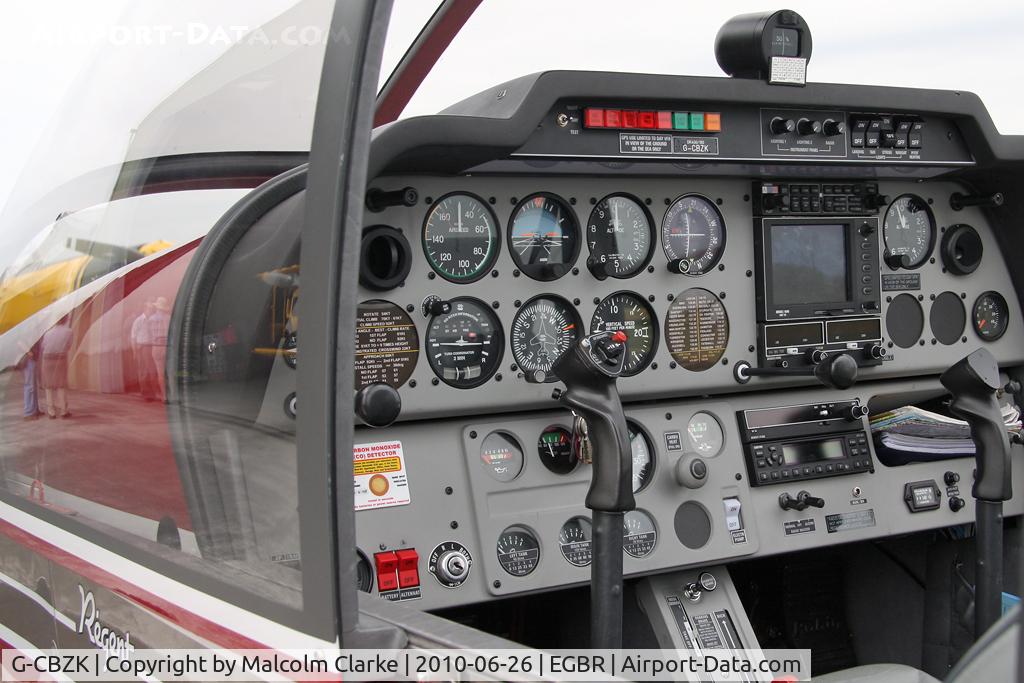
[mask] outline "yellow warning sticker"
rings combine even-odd
[[[353,445],[354,479],[354,507],[356,511],[410,504],[411,500],[408,480],[405,468],[403,449],[400,441],[390,441]]]

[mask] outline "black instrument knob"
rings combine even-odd
[[[674,259],[667,264],[668,271],[674,274],[686,274],[690,271],[691,265],[691,261],[688,259]]]
[[[869,359],[876,360],[880,360],[885,358],[886,354],[885,348],[878,344],[873,344],[865,350],[865,354]]]
[[[802,502],[807,506],[818,508],[824,508],[825,502],[823,498],[812,496],[806,491],[800,491],[797,496],[797,500]]]
[[[813,349],[807,352],[806,357],[809,362],[816,364],[821,362],[827,359],[828,353],[820,349]]]
[[[825,386],[838,389],[847,389],[855,384],[858,372],[858,365],[855,359],[847,353],[838,353],[830,356],[815,366],[813,375]]]
[[[375,427],[385,427],[391,425],[399,416],[401,409],[401,399],[397,390],[388,384],[378,383],[366,386],[355,395],[355,413],[367,425]]]
[[[869,409],[865,406],[859,403],[855,403],[848,410],[847,416],[850,421],[858,421],[865,417],[869,414]]]
[[[826,119],[822,126],[824,135],[831,137],[840,135],[844,133],[846,129],[844,121],[839,121],[832,119]]]
[[[951,496],[948,501],[949,508],[954,512],[957,512],[965,507],[966,503],[961,497],[957,496]]]
[[[607,263],[598,259],[592,257],[587,260],[586,265],[588,269],[595,278],[596,279],[602,281],[608,278]]]
[[[884,256],[883,259],[887,266],[892,270],[897,270],[901,268],[909,268],[911,260],[909,256],[905,254],[900,255],[887,252]]]
[[[797,124],[797,132],[803,136],[808,136],[818,134],[822,132],[822,122],[805,118],[801,118]]]
[[[777,116],[771,119],[769,127],[771,132],[776,135],[781,135],[793,132],[796,128],[796,123],[791,119],[786,119]]]
[[[948,471],[944,473],[944,483],[948,486],[953,486],[957,484],[960,480],[960,475],[956,472],[952,471]]]
[[[870,223],[863,223],[858,229],[859,234],[866,237],[875,234],[876,230],[875,226]]]

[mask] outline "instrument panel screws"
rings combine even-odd
[[[407,312],[412,313],[415,311],[415,306],[412,304],[407,304],[406,309]]]
[[[750,195],[748,194],[744,194],[743,197],[743,201],[745,202],[749,202],[750,200]]]
[[[574,197],[570,197],[569,201],[571,206],[572,205],[575,206],[577,202],[577,199]]]
[[[409,387],[411,388],[415,388],[417,385],[417,381],[414,379],[409,381]]]
[[[923,301],[924,300],[924,296],[922,295],[918,295],[918,299],[919,301]]]
[[[748,269],[745,273],[746,277],[752,277],[752,271]]]
[[[493,278],[497,278],[499,275],[499,271],[495,269],[496,270],[492,270],[491,275]]]
[[[647,269],[649,273],[653,273],[654,271],[654,267],[653,265],[649,265],[647,268]]]
[[[672,418],[672,413],[668,412],[666,412],[665,415],[665,419],[667,420],[671,420]]]
[[[565,113],[561,113],[557,115],[556,120],[557,124],[561,127],[567,126],[569,122],[569,117]]]
[[[725,265],[723,264],[719,264],[718,269],[721,272],[725,270]]]
[[[650,197],[646,197],[644,201],[646,205],[650,205],[652,203],[652,199]]]
[[[934,293],[932,295],[931,293],[929,297],[930,299],[930,300],[934,301],[936,297]]]
[[[666,297],[668,301],[670,301],[674,300],[674,294],[670,293]]]
[[[432,385],[435,386],[439,385],[440,382],[439,379],[435,377],[436,378],[432,378],[431,381]]]
[[[491,304],[494,309],[498,309],[500,306],[500,302],[498,301],[493,301],[492,304]]]
[[[742,476],[741,473],[737,473],[734,475],[736,481],[740,481],[742,480]]]
[[[518,277],[520,276],[520,272],[518,269],[514,269],[513,272],[513,277]]]
[[[496,197],[492,196],[488,198],[488,202],[493,205],[496,204]]]
[[[452,495],[453,493],[453,488],[450,486],[446,486],[443,492],[447,495]]]
[[[723,199],[721,198],[716,198],[716,204],[720,206],[721,205],[724,203]]]
[[[383,551],[386,550],[386,544],[382,543],[378,545],[379,549]]]
[[[658,366],[657,362],[653,362],[650,367],[651,367],[652,370],[657,370]]]
[[[961,299],[966,299],[966,293],[961,293]]]
[[[720,299],[724,299],[726,298],[726,294],[724,291],[719,293],[719,297]]]
[[[521,300],[518,300],[518,299],[514,301],[514,307],[519,308],[521,305]]]
[[[594,197],[590,197],[589,199],[589,203],[592,205],[596,205],[597,201],[598,200]]]
[[[572,275],[577,276],[579,273],[579,269],[578,267],[574,267],[572,270]]]
[[[600,302],[600,298],[598,297],[594,297],[593,299],[593,303],[594,305],[598,305]]]
[[[963,344],[964,343],[967,343],[967,337],[965,336],[963,336],[961,340]]]
[[[492,584],[495,589],[500,589],[502,585],[501,581],[499,580],[494,580]]]
[[[577,306],[579,306],[581,302],[582,301],[578,298],[574,298],[573,300],[573,304]]]
[[[653,303],[656,299],[656,296],[652,294],[648,296],[648,300]],[[595,299],[595,303],[597,303],[596,297]]]
[[[502,381],[503,377],[501,373],[497,373],[495,376],[495,381],[499,382]]]
[[[513,204],[513,205],[518,203],[518,202],[517,198],[513,196],[513,197],[510,198],[510,203]]]
[[[458,522],[453,520],[450,524],[450,528],[454,530],[458,529],[459,525]]]
[[[478,435],[476,431],[472,429],[469,433],[470,440],[471,439],[476,439]]]
[[[723,365],[728,365],[728,359],[724,357],[723,356],[721,363]]]
[[[433,280],[436,278],[436,274],[433,272],[429,272],[428,275],[428,279]]]
[[[430,196],[426,196],[424,200],[425,204],[429,205],[433,203],[433,198]]]
[[[674,369],[677,367],[677,363],[675,361],[671,361],[670,364],[670,369]]]
[[[748,352],[753,353],[755,350],[755,346],[753,345],[749,345],[748,348]]]

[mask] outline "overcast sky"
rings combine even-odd
[[[714,35],[721,24],[735,14],[772,8],[770,4],[740,0],[690,2],[682,0],[608,1],[554,3],[549,0],[485,0],[410,104],[404,115],[432,113],[490,85],[527,73],[552,68],[591,69],[721,76],[713,54]],[[807,20],[814,35],[814,50],[809,69],[809,80],[972,90],[982,96],[1002,133],[1024,133],[1024,118],[1019,113],[1024,102],[1018,70],[1022,59],[1020,30],[1024,23],[1024,2],[973,0],[969,3],[915,0],[860,6],[811,0],[787,2]],[[5,96],[0,111],[0,208],[5,204],[23,166],[32,155],[40,136],[77,78],[97,51],[109,51],[116,36],[109,27],[123,25],[128,0],[40,0],[0,3],[0,68]],[[170,7],[183,7],[199,22],[230,27],[232,15],[240,17],[239,25],[257,26],[291,4],[291,0],[220,0],[215,3],[181,0]],[[394,65],[437,3],[424,0],[397,0],[385,57],[385,71]],[[193,71],[196,58],[211,59],[229,46],[207,43],[187,46],[195,59],[172,59],[167,70]],[[126,83],[124,97],[130,97],[136,84]],[[192,74],[180,73],[179,82]]]

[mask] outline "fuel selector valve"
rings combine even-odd
[[[824,508],[825,502],[823,498],[812,496],[806,491],[800,491],[795,498],[786,492],[779,495],[779,505],[784,510],[788,510],[803,511],[809,507]]]

